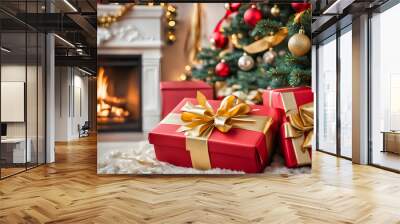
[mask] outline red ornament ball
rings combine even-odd
[[[216,65],[215,71],[217,75],[221,77],[225,77],[229,76],[230,72],[230,70],[229,66],[226,62],[222,61]]]
[[[292,8],[297,12],[301,12],[310,8],[311,6],[311,4],[309,3],[304,3],[295,2],[291,3]]]
[[[234,12],[238,11],[239,7],[240,9],[241,3],[229,3],[229,7],[230,11]]]
[[[248,9],[247,9],[244,14],[244,22],[251,27],[254,27],[262,18],[262,12],[258,9],[256,7],[252,7]]]
[[[223,48],[227,45],[228,41],[228,38],[223,35],[222,33],[218,32],[214,32],[210,41],[211,41],[212,44],[217,48]]]

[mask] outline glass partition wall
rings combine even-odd
[[[350,24],[332,35],[319,42],[316,49],[317,61],[317,121],[317,150],[349,159],[352,158],[352,70],[352,28]]]
[[[37,166],[45,162],[45,69],[45,60],[46,56],[45,43],[45,34],[23,22],[27,13],[35,13],[42,9],[41,1],[0,1],[0,48],[1,53],[0,60],[0,90],[1,95],[0,100],[1,141],[0,148],[0,179],[4,178]],[[10,9],[15,9],[15,11],[7,11]]]
[[[334,33],[331,37],[323,38],[318,35],[314,38],[318,40],[316,44],[317,64],[317,126],[317,150],[326,152],[352,160],[352,99],[352,65],[352,45],[353,41],[358,41],[362,38],[368,38],[368,61],[365,66],[368,77],[368,126],[368,164],[400,173],[400,101],[398,97],[400,93],[400,64],[398,60],[398,53],[400,49],[398,42],[396,25],[400,18],[400,5],[398,1],[390,0],[378,7],[364,12],[368,14],[368,32],[353,34],[358,38],[353,40],[351,17],[347,16],[348,20],[344,17],[335,24],[328,28],[326,33]]]
[[[340,31],[341,34],[339,40],[340,44],[339,51],[339,66],[340,70],[339,93],[339,106],[340,140],[340,156],[348,158],[352,158],[352,26],[350,25]]]
[[[337,58],[336,53],[336,35],[334,35],[320,43],[317,49],[318,71],[318,80],[317,85],[318,91],[317,96],[318,104],[318,129],[318,142],[317,147],[319,150],[334,154],[336,154],[337,145],[336,138],[337,129],[336,128],[336,94],[337,96],[336,87],[336,77],[337,79],[336,70],[337,69],[336,62]]]
[[[377,166],[393,170],[400,172],[400,102],[399,98],[400,92],[400,64],[398,60],[398,54],[400,47],[398,43],[397,32],[398,29],[394,29],[400,19],[400,3],[386,10],[374,13],[370,19],[371,26],[370,30],[371,40],[370,52],[371,60],[370,87],[370,142],[370,163]]]

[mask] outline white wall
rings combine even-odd
[[[26,135],[29,141],[33,163],[36,162],[36,158],[39,158],[39,163],[44,163],[44,133],[45,135],[44,127],[45,123],[44,116],[44,83],[43,81],[44,75],[41,67],[31,66],[25,66],[25,64],[5,64],[1,66],[1,82],[24,82],[26,86],[26,107],[24,106],[20,109],[22,113],[26,113],[26,120],[21,122],[7,122],[7,138],[25,138]],[[10,108],[1,108],[1,110],[10,110]],[[23,89],[21,94],[24,94]],[[2,98],[7,96],[2,95]],[[37,157],[37,152],[40,155]]]
[[[185,43],[189,32],[191,28],[191,23],[193,8],[193,3],[175,3],[178,10],[176,35],[177,41],[172,45],[165,45],[162,50],[163,57],[161,67],[163,81],[172,80],[178,80],[180,75],[184,72],[185,66],[189,63],[189,59],[185,51]],[[203,11],[204,14],[202,18],[202,46],[210,46],[209,38],[210,38],[215,27],[220,19],[224,16],[225,12],[224,3],[202,3]]]
[[[83,125],[84,122],[88,120],[88,78],[81,72],[78,69],[69,67],[56,67],[55,100],[55,141],[67,141],[79,138],[78,137],[78,125]]]
[[[85,121],[88,121],[88,78],[83,76],[82,77],[82,73],[78,71],[78,75],[76,74],[77,70],[75,70],[74,80],[73,85],[74,85],[74,89],[72,99],[75,101],[70,105],[75,105],[72,109],[72,116],[71,125],[72,129],[71,130],[71,134],[73,138],[77,138],[79,134],[77,126],[79,125],[83,125]]]
[[[36,112],[37,103],[36,94],[36,81],[31,78],[30,74],[36,74],[36,67],[32,66],[28,66],[15,64],[11,64],[7,65],[1,65],[1,81],[15,81],[22,82],[26,83],[26,70],[28,73],[28,79],[27,98],[27,107],[27,112],[28,127],[28,138],[30,133],[34,133],[29,130],[29,129],[36,130],[36,123],[37,118],[37,114],[32,112]],[[8,137],[25,137],[25,122],[12,122],[7,124],[7,133]],[[8,108],[1,108],[2,110],[6,110]],[[35,130],[35,136],[36,132]]]
[[[69,84],[68,67],[56,67],[55,70],[55,141],[66,141],[68,138],[68,119],[69,115],[68,106],[69,108],[68,102],[69,98],[68,93]]]
[[[25,82],[26,69],[25,65],[2,65],[1,68],[1,80],[4,81],[18,81]],[[25,137],[25,122],[18,122],[14,123],[8,123],[7,126],[7,137]],[[7,108],[1,108],[2,110]]]

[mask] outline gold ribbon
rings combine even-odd
[[[243,47],[243,48],[247,53],[252,54],[262,52],[270,48],[274,47],[278,45],[287,37],[288,33],[288,28],[283,26],[280,30],[273,35],[266,36],[261,39],[254,42],[253,43]]]
[[[194,3],[193,5],[193,9],[191,21],[191,26],[187,33],[185,42],[184,46],[184,50],[187,55],[189,55],[189,61],[191,64],[195,64],[198,62],[196,57],[201,47],[201,37],[202,23],[203,11],[203,7],[201,3]]]
[[[301,19],[303,15],[307,10],[303,10],[305,11],[302,11],[298,13],[297,12],[294,18],[294,23],[295,23],[299,24],[301,21]]]
[[[292,141],[298,163],[300,165],[311,164],[311,159],[307,149],[311,149],[312,145],[314,118],[313,102],[302,105],[297,108],[297,104],[293,92],[286,92],[281,94],[285,111],[288,121],[284,123],[285,138],[289,138],[293,140]]]
[[[267,134],[272,123],[272,119],[267,116],[247,115],[251,111],[251,107],[241,101],[235,96],[231,95],[224,98],[216,112],[213,109],[205,97],[201,92],[197,92],[197,98],[198,105],[193,105],[191,102],[187,102],[181,109],[182,113],[171,113],[165,117],[161,123],[164,124],[169,124],[182,125],[176,132],[184,132],[186,136],[186,148],[190,153],[192,164],[195,169],[210,169],[211,165],[208,150],[208,139],[215,128],[221,132],[225,133],[233,128],[237,128],[256,131],[264,133],[268,138],[271,134]],[[272,140],[267,138],[267,149],[270,149]]]
[[[237,34],[233,34],[232,36],[231,34],[230,40],[229,42],[233,44],[235,47],[240,49],[244,47],[239,43],[239,38]]]

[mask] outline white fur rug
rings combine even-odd
[[[142,141],[138,142],[115,142],[117,143],[105,142],[98,142],[98,174],[245,174],[241,171],[236,171],[218,168],[204,171],[191,168],[178,167],[168,163],[159,161],[156,159],[153,146],[146,141]],[[272,164],[264,169],[264,173],[281,174],[299,174],[310,173],[311,169],[308,167],[304,167],[296,169],[289,169],[284,166],[284,161],[279,155],[275,155]]]

